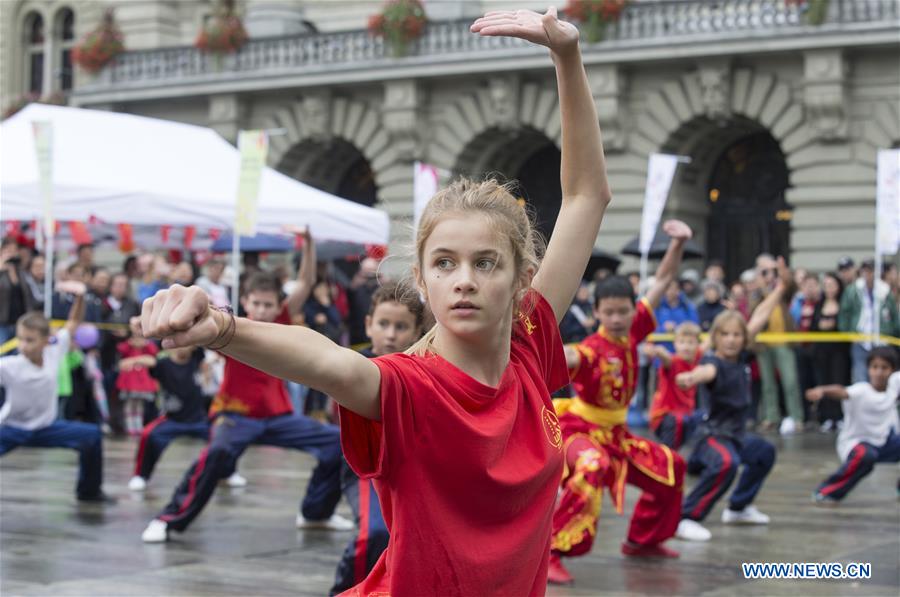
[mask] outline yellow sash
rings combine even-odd
[[[588,403],[577,397],[569,399],[558,399],[554,400],[555,410],[559,417],[568,411],[591,423],[596,425],[609,427],[626,424],[627,418],[627,408],[609,409],[596,406]]]

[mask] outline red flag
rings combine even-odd
[[[4,232],[4,236],[18,236],[21,232],[21,222],[17,220],[11,220],[6,222]]]
[[[186,226],[184,229],[184,236],[183,243],[185,248],[189,250],[195,237],[196,233],[196,228],[193,226]]]
[[[167,244],[169,241],[170,234],[172,226],[170,225],[162,225],[161,228],[161,238],[163,244]]]
[[[92,237],[86,226],[83,222],[69,221],[68,225],[73,241],[77,245],[84,245],[93,243]]]
[[[369,244],[365,246],[365,248],[367,257],[369,257],[379,261],[384,259],[387,254],[387,247],[384,245],[379,245]]]
[[[208,232],[210,238],[214,241],[219,239],[221,235],[221,230],[214,228],[210,228]]]
[[[131,224],[118,224],[117,226],[119,234],[119,240],[118,247],[121,252],[128,253],[134,251],[135,247],[133,236],[133,230]]]

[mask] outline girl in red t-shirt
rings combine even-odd
[[[158,388],[157,383],[150,375],[146,360],[140,357],[155,357],[158,352],[156,344],[146,339],[142,334],[138,318],[133,318],[130,326],[131,334],[129,339],[118,344],[117,349],[120,360],[118,365],[119,371],[116,383],[119,399],[125,403],[125,418],[126,430],[129,435],[137,436],[141,434],[144,423],[143,419],[145,403],[155,400]]]
[[[342,444],[349,463],[361,478],[373,478],[391,538],[387,549],[368,577],[349,594],[538,595],[545,593],[553,506],[563,468],[561,432],[549,394],[569,381],[558,325],[577,289],[610,198],[597,115],[578,46],[578,30],[550,9],[544,16],[530,11],[490,12],[472,25],[472,31],[485,36],[511,36],[549,47],[557,72],[561,131],[561,207],[550,244],[539,264],[539,239],[527,215],[508,188],[492,180],[481,183],[461,179],[435,194],[422,214],[416,235],[415,283],[435,316],[436,324],[411,350],[370,360],[306,328],[278,326],[237,318],[213,309],[200,289],[173,286],[145,303],[141,322],[148,336],[163,338],[163,347],[205,344],[261,370],[323,390],[341,405]]]

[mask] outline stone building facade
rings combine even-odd
[[[545,50],[512,40],[484,39],[468,33],[468,22],[483,11],[511,6],[503,0],[424,2],[431,22],[425,34],[399,59],[365,31],[366,19],[380,4],[361,1],[245,0],[237,4],[252,38],[239,54],[218,60],[201,54],[190,44],[215,3],[166,0],[12,0],[0,3],[2,100],[5,106],[34,85],[35,52],[43,52],[39,92],[46,95],[70,83],[66,92],[69,105],[127,112],[210,126],[232,142],[241,128],[280,129],[271,140],[270,165],[318,188],[386,210],[393,220],[392,242],[407,242],[412,206],[412,162],[417,159],[437,165],[442,176],[495,174],[520,181],[520,193],[533,208],[544,231],[550,230],[561,199],[558,182],[560,126],[553,71]],[[783,0],[634,0],[603,42],[583,45],[584,58],[602,127],[614,197],[596,246],[615,253],[638,232],[649,153],[663,151],[691,158],[678,170],[665,215],[688,220],[709,257],[723,260],[734,277],[762,250],[790,255],[793,265],[829,270],[844,253],[859,259],[872,253],[875,225],[875,166],[877,149],[900,146],[900,0],[831,0],[824,24],[807,24],[800,6]],[[77,39],[96,25],[106,7],[114,7],[129,51],[96,76],[66,72],[64,20]],[[32,34],[37,16],[46,24],[42,43]],[[542,2],[515,3],[538,9]]]

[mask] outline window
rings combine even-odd
[[[33,12],[28,14],[25,20],[26,72],[27,93],[40,96],[43,92],[44,45],[45,37],[43,17],[37,13]]]
[[[73,85],[72,49],[75,43],[75,35],[74,31],[75,21],[75,15],[71,9],[66,8],[57,12],[54,41],[55,45],[55,51],[59,53],[59,58],[57,63],[58,81],[58,89],[64,92],[71,90]]]

